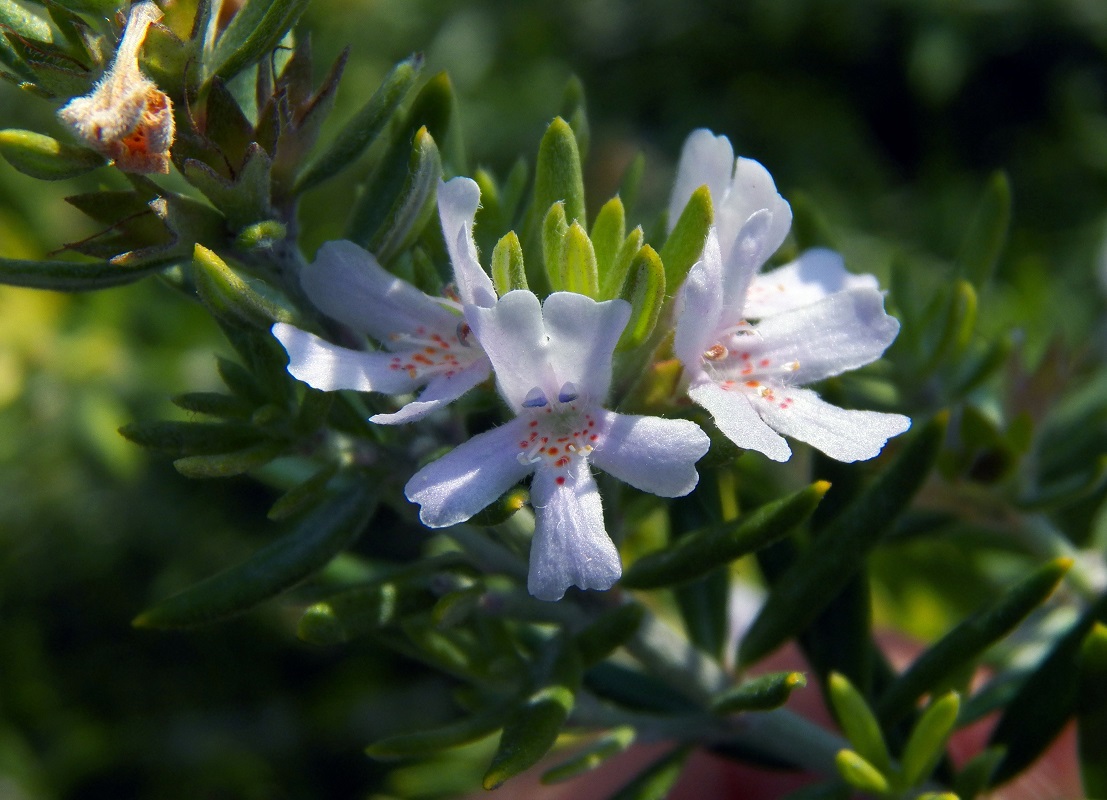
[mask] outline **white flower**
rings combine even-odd
[[[670,200],[668,219],[670,232],[694,191],[704,185],[708,186],[713,203],[715,225],[723,263],[728,263],[740,230],[753,213],[766,208],[771,214],[771,223],[764,233],[764,258],[768,258],[781,246],[789,230],[792,218],[790,205],[778,194],[772,177],[759,162],[746,158],[735,158],[729,140],[706,129],[697,129],[690,134],[683,147]],[[879,288],[873,275],[854,275],[848,272],[840,255],[828,249],[816,248],[803,253],[793,262],[763,274],[754,274],[748,281],[748,287],[728,287],[730,294],[746,291],[745,312],[749,318],[761,318],[815,302],[837,291],[860,288]]]
[[[352,242],[336,241],[323,244],[314,262],[301,273],[301,283],[310,300],[323,312],[342,323],[381,342],[388,351],[366,352],[340,347],[285,323],[276,323],[271,330],[288,352],[290,374],[324,392],[345,389],[403,395],[425,386],[419,397],[394,413],[374,415],[370,420],[387,425],[414,421],[447,404],[490,377],[491,364],[472,334],[462,312],[463,304],[490,305],[496,301],[492,282],[478,264],[472,230],[480,194],[476,183],[463,177],[438,185],[438,208],[461,302],[429,296],[383,269],[372,255]]]
[[[856,288],[832,293],[816,302],[776,313],[751,325],[744,292],[754,272],[778,243],[773,212],[763,209],[752,214],[737,235],[726,262],[714,228],[709,231],[702,260],[692,267],[678,297],[674,349],[685,368],[689,397],[712,414],[719,429],[738,446],[759,451],[777,461],[786,461],[792,452],[780,433],[807,442],[835,459],[848,462],[869,459],[878,454],[889,437],[902,433],[910,426],[910,419],[901,415],[839,408],[823,401],[812,391],[798,387],[866,364],[878,359],[898,334],[899,322],[884,312],[882,294],[874,288]]]
[[[610,383],[613,351],[631,311],[625,300],[597,302],[583,295],[562,292],[550,295],[543,304],[529,291],[511,291],[491,307],[466,307],[472,329],[494,366],[500,394],[517,416],[505,425],[477,435],[415,474],[404,489],[408,499],[421,505],[421,520],[430,527],[444,527],[465,521],[532,472],[531,497],[537,518],[530,559],[529,592],[543,600],[558,600],[571,584],[586,589],[608,589],[621,575],[620,558],[605,529],[600,497],[588,462],[638,489],[671,498],[689,493],[699,481],[694,463],[709,450],[709,438],[691,421],[619,414],[603,407]]]

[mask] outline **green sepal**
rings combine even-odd
[[[650,245],[644,245],[632,259],[618,296],[631,304],[631,313],[627,324],[616,346],[616,351],[621,352],[638,347],[648,340],[656,325],[665,299],[667,282],[665,269],[659,256]]]
[[[211,153],[211,158],[197,158],[201,153],[188,153],[188,157],[202,161],[225,178],[230,179],[238,172],[246,159],[249,146],[255,142],[254,126],[246,116],[235,97],[222,79],[214,78],[208,91],[206,106],[206,123],[203,135],[217,150]]]
[[[328,484],[338,471],[338,465],[333,463],[323,467],[304,480],[289,489],[276,500],[267,512],[267,519],[277,522],[293,517],[316,505],[325,498]]]
[[[204,162],[190,158],[183,161],[181,171],[187,181],[202,192],[213,205],[226,216],[229,227],[236,231],[250,224],[270,219],[275,215],[270,203],[272,162],[268,154],[257,143],[251,143],[248,147],[243,165],[234,180],[228,180]]]
[[[267,329],[275,322],[295,323],[297,314],[290,304],[274,289],[254,278],[247,279],[236,272],[214,252],[197,243],[194,250],[193,269],[194,281],[198,295],[213,315],[232,324],[244,325]]]
[[[137,627],[160,628],[177,628],[207,623],[243,612],[276,595],[320,569],[354,540],[368,522],[376,506],[376,496],[367,480],[340,494],[305,517],[290,533],[259,550],[244,562],[221,572],[158,604],[136,617],[132,624]]]
[[[109,16],[118,11],[120,5],[118,0],[53,0],[56,4],[72,11],[83,12],[105,16]]]
[[[1010,224],[1012,200],[1010,182],[1005,172],[997,170],[989,179],[966,230],[962,244],[956,260],[959,274],[979,290],[987,285],[993,274],[1006,243]]]
[[[925,792],[916,796],[913,800],[965,800],[957,794],[952,792]]]
[[[976,322],[978,302],[976,292],[972,284],[964,280],[955,281],[949,294],[942,322],[935,322],[940,328],[940,332],[923,372],[928,372],[936,368],[944,361],[956,361],[969,345]]]
[[[644,615],[644,609],[636,603],[626,603],[603,613],[574,637],[574,643],[580,655],[582,665],[586,668],[597,664],[630,639],[637,632]]]
[[[620,183],[618,194],[622,201],[628,215],[633,211],[635,207],[642,178],[645,172],[646,162],[645,155],[639,150],[626,168]]]
[[[442,174],[442,161],[435,141],[424,126],[416,132],[412,147],[408,175],[381,225],[371,239],[368,248],[383,263],[388,263],[411,245],[434,214],[437,186]]]
[[[879,795],[885,795],[890,791],[891,787],[886,777],[879,769],[860,754],[851,750],[843,749],[836,754],[835,763],[838,771],[842,778],[851,786],[861,791]]]
[[[644,770],[613,794],[608,800],[664,800],[678,780],[683,770],[684,763],[692,750],[691,745],[682,745],[654,761]]]
[[[795,689],[805,687],[807,683],[806,678],[802,672],[774,672],[751,679],[714,697],[711,703],[711,710],[717,714],[725,714],[754,711],[766,711],[781,707],[786,703]]]
[[[838,673],[830,673],[827,682],[827,694],[837,720],[849,742],[861,757],[878,770],[882,776],[891,773],[891,760],[879,722],[865,699],[845,676]]]
[[[546,754],[553,745],[574,704],[573,692],[565,686],[554,685],[543,688],[533,694],[519,707],[512,712],[505,723],[498,748],[482,781],[484,789],[495,789],[507,780],[534,765]]]
[[[308,0],[247,0],[234,16],[217,40],[211,53],[204,63],[206,79],[217,76],[227,81],[274,50],[297,21],[308,5]]]
[[[709,189],[704,185],[693,192],[660,252],[661,259],[665,266],[666,283],[675,290],[683,281],[691,266],[701,258],[708,230],[714,220],[713,204]]]
[[[594,299],[598,296],[598,271],[596,255],[586,230],[575,220],[569,227],[562,240],[559,261],[560,286],[562,290],[584,295]]]
[[[287,226],[283,223],[276,220],[264,220],[246,226],[239,231],[235,238],[235,248],[246,251],[271,247],[286,238],[288,234]]]
[[[239,397],[218,392],[191,392],[178,395],[171,398],[171,402],[178,407],[190,412],[230,419],[239,420],[248,419],[254,411],[254,406]]]
[[[509,713],[509,708],[504,705],[494,705],[473,715],[434,729],[390,736],[380,740],[366,748],[365,752],[373,758],[382,759],[410,758],[431,755],[447,749],[464,745],[480,740],[502,727]]]
[[[903,750],[901,761],[904,784],[910,788],[921,784],[928,778],[943,755],[946,744],[955,727],[960,706],[960,698],[957,692],[949,692],[930,703],[914,726]]]
[[[563,245],[568,229],[568,224],[565,213],[564,203],[559,201],[551,204],[543,222],[541,239],[544,268],[547,281],[552,291],[563,291],[561,268],[561,254]]]
[[[526,290],[528,286],[521,244],[515,232],[511,230],[499,240],[492,251],[491,262],[491,275],[497,294],[502,296],[510,291],[519,289]]]
[[[135,282],[166,267],[167,263],[160,261],[139,262],[130,267],[110,261],[89,262],[45,261],[0,258],[0,284],[63,292],[83,292],[115,287]]]
[[[1005,752],[1005,747],[987,747],[969,760],[956,776],[953,785],[956,796],[962,800],[972,800],[987,789],[992,783],[992,777]]]
[[[388,229],[388,222],[395,211],[397,200],[406,187],[413,184],[412,167],[421,158],[431,157],[428,141],[437,143],[444,140],[450,128],[455,103],[453,87],[447,73],[438,73],[425,84],[415,97],[401,125],[392,126],[393,133],[376,169],[363,186],[361,194],[353,208],[347,226],[347,237],[363,246]],[[440,157],[436,143],[434,156]],[[423,140],[417,143],[417,137]]]
[[[534,207],[539,213],[558,202],[564,203],[564,214],[567,222],[579,221],[583,224],[585,220],[585,200],[581,162],[579,150],[573,129],[563,118],[557,117],[550,124],[540,143],[535,171]]]
[[[1056,641],[1044,658],[1023,682],[1006,706],[989,739],[989,746],[1000,745],[1007,749],[993,777],[993,785],[1003,783],[1023,771],[1046,750],[1067,722],[1077,711],[1079,696],[1080,655],[1084,640],[1096,623],[1107,621],[1107,593],[1103,593]]]
[[[0,130],[0,153],[19,172],[41,180],[57,180],[75,177],[105,165],[107,161],[103,156],[91,149],[64,144],[51,137],[31,131],[15,129]]]
[[[806,628],[862,567],[865,555],[880,539],[911,500],[928,476],[941,448],[949,418],[948,412],[942,412],[915,433],[903,447],[900,453],[847,508],[831,521],[820,535],[821,540],[834,546],[815,547],[796,560],[773,586],[765,603],[739,646],[739,662],[744,665],[751,664]]]
[[[440,629],[456,626],[471,617],[479,608],[486,594],[486,587],[479,582],[446,593],[437,600],[431,610],[431,618],[435,626]]]
[[[1046,563],[1014,586],[1003,592],[995,603],[962,621],[924,652],[884,691],[876,705],[878,716],[886,726],[891,726],[909,714],[915,707],[917,700],[926,693],[940,686],[959,670],[976,659],[989,647],[1007,634],[1050,596],[1072,565],[1071,558],[1058,558]]]
[[[617,196],[604,203],[591,227],[590,238],[595,252],[600,287],[608,286],[609,276],[615,268],[620,249],[626,239],[625,220],[625,211],[621,199]],[[612,298],[601,293],[599,299],[604,300]]]
[[[176,459],[173,463],[175,469],[183,476],[196,479],[223,478],[243,474],[265,465],[284,452],[287,448],[287,443],[275,441],[264,441],[238,450],[208,455],[193,455]]]
[[[625,573],[621,582],[625,588],[647,589],[673,585],[696,579],[721,567],[733,560],[767,546],[787,534],[810,517],[830,486],[826,481],[819,481],[782,499],[764,505],[741,519],[712,526],[684,534],[666,549],[640,557]]]
[[[645,236],[641,226],[637,226],[626,237],[621,244],[617,252],[611,269],[605,274],[601,273],[601,280],[600,299],[611,299],[617,297],[625,282],[631,264],[642,248],[645,240]]]
[[[175,456],[201,455],[227,452],[256,444],[262,439],[262,434],[252,425],[235,422],[203,422],[145,421],[129,423],[120,428],[119,433],[132,442],[141,446],[162,451]]]
[[[310,163],[297,180],[293,193],[297,194],[314,187],[348,167],[378,138],[414,84],[423,66],[423,58],[419,53],[397,63],[370,98],[342,128],[324,151]]]
[[[489,527],[502,524],[526,505],[529,500],[529,491],[526,487],[517,485],[507,490],[495,501],[471,517],[469,521],[470,525],[481,527]]]
[[[1082,646],[1080,657],[1080,701],[1077,714],[1078,750],[1083,788],[1087,797],[1107,797],[1107,625],[1097,622],[1089,632]]]
[[[626,751],[636,739],[636,730],[630,725],[616,728],[604,734],[574,755],[543,773],[539,781],[545,786],[568,780],[595,769],[612,757]]]
[[[47,21],[11,0],[0,0],[0,25],[21,37],[31,40],[37,43],[53,43],[53,33]]]

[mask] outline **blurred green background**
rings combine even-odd
[[[299,28],[312,35],[319,77],[344,46],[352,48],[333,120],[342,120],[362,104],[394,61],[422,50],[429,74],[447,69],[456,87],[469,163],[503,176],[520,155],[532,155],[572,73],[583,79],[592,131],[588,171],[590,209],[614,192],[634,153],[645,152],[648,164],[635,216],[648,227],[663,207],[681,142],[693,127],[708,126],[769,167],[784,197],[818,209],[852,269],[888,277],[892,260],[903,259],[923,283],[944,281],[973,207],[993,170],[1007,169],[1015,195],[1012,235],[994,286],[981,300],[982,328],[1017,333],[1017,362],[1027,374],[1048,366],[1021,401],[1042,411],[1095,380],[1107,347],[1103,321],[1107,219],[1107,5],[1097,0],[685,0],[469,0],[315,0]],[[205,313],[153,279],[134,286],[83,297],[0,289],[0,798],[307,798],[450,793],[474,778],[463,769],[391,778],[361,753],[372,738],[444,714],[448,685],[419,668],[361,647],[323,652],[295,640],[292,614],[275,605],[209,629],[177,633],[132,630],[128,623],[143,607],[246,555],[274,533],[264,514],[274,494],[254,481],[188,482],[163,459],[125,442],[115,430],[126,421],[181,416],[167,401],[175,393],[219,388],[213,352],[231,354]],[[41,184],[0,161],[0,255],[37,258],[95,231],[62,198],[122,182],[108,169],[71,182]],[[959,597],[907,585],[889,594],[883,620],[933,635],[987,591],[984,566],[966,563]],[[302,212],[305,254],[340,233],[353,177],[318,188]],[[0,82],[0,125],[61,135],[53,104]],[[1105,533],[1102,491],[1079,513],[1083,542]],[[908,572],[894,549],[882,562],[892,583]],[[931,553],[915,554],[936,574],[949,565]],[[1101,414],[1090,446],[1107,446]]]

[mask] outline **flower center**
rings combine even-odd
[[[555,400],[551,401],[540,387],[533,387],[522,403],[530,418],[527,428],[529,435],[519,441],[517,458],[521,463],[557,470],[555,480],[560,486],[565,483],[573,459],[586,458],[601,437],[596,420],[586,404],[579,400],[579,392],[574,384],[567,382],[561,387]]]
[[[388,346],[394,353],[389,365],[390,370],[405,371],[413,379],[429,378],[441,374],[451,377],[483,354],[472,338],[468,325],[462,321],[454,334],[445,334],[420,327],[410,333],[405,332],[392,334],[388,337]]]

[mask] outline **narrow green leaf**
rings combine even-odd
[[[202,301],[215,316],[233,324],[243,324],[267,330],[275,321],[296,322],[297,316],[291,305],[272,288],[255,279],[248,279],[238,274],[215,253],[198,243],[194,248],[193,275],[196,289]]]
[[[284,520],[297,515],[305,510],[318,504],[325,497],[327,485],[338,471],[338,465],[333,463],[323,467],[306,479],[291,488],[279,497],[270,508],[267,514],[268,519],[275,522]]]
[[[805,687],[807,683],[805,675],[799,672],[774,672],[751,679],[718,695],[712,700],[711,708],[714,713],[721,714],[755,711],[765,711],[781,707],[786,703],[795,689]]]
[[[49,43],[53,41],[52,31],[47,21],[14,2],[10,0],[0,0],[0,24],[18,35],[40,43]]]
[[[1005,636],[1029,614],[1049,597],[1071,567],[1072,558],[1057,558],[1045,564],[1005,592],[989,607],[962,621],[918,657],[883,694],[876,705],[879,717],[887,727],[897,723],[913,710],[919,698],[948,680],[950,676],[976,659],[990,646]]]
[[[252,142],[247,148],[244,164],[233,181],[225,178],[207,164],[195,159],[184,159],[181,173],[189,183],[199,189],[216,208],[226,216],[228,225],[234,230],[238,230],[250,224],[270,219],[276,214],[270,203],[272,168],[272,160],[260,145]]]
[[[504,725],[499,746],[483,779],[484,789],[495,789],[507,780],[537,763],[552,747],[574,704],[573,692],[565,686],[553,685],[542,688],[533,694],[519,707],[512,712]]]
[[[788,196],[793,216],[791,232],[796,241],[797,249],[801,252],[816,247],[827,247],[837,250],[841,249],[840,243],[826,219],[809,195],[801,192],[793,192]]]
[[[1000,745],[1006,747],[1006,752],[993,777],[993,785],[1003,783],[1021,772],[1042,754],[1077,710],[1079,695],[1080,654],[1085,639],[1096,623],[1107,621],[1107,592],[1098,598],[1065,633],[1060,636],[1045,657],[1023,683],[1004,711],[990,737],[989,745]]]
[[[935,369],[945,360],[955,361],[964,351],[970,342],[976,321],[977,311],[977,296],[972,284],[964,280],[957,280],[950,291],[939,335],[924,372]]]
[[[709,188],[702,186],[693,193],[661,250],[660,255],[665,267],[666,284],[674,290],[681,285],[689,269],[701,258],[708,229],[714,222],[714,212]]]
[[[612,757],[626,751],[636,738],[636,730],[631,726],[622,726],[606,733],[568,759],[548,770],[540,778],[542,784],[549,785],[568,780],[595,769]]]
[[[366,753],[373,758],[384,759],[430,756],[443,750],[472,743],[489,735],[503,726],[509,712],[506,706],[494,705],[473,715],[434,729],[391,736],[378,741],[366,748]]]
[[[404,99],[413,86],[423,66],[423,58],[419,53],[396,64],[368,101],[342,128],[327,148],[302,173],[295,186],[294,195],[316,186],[349,166],[377,139]]]
[[[497,294],[501,296],[512,290],[528,288],[521,244],[515,232],[510,230],[494,247],[491,258],[491,272],[493,281]]]
[[[549,210],[544,220],[542,231],[542,249],[545,271],[548,283],[553,291],[559,291],[563,290],[561,270],[561,254],[568,228],[563,202],[556,202],[550,206]]]
[[[645,238],[641,226],[636,226],[621,244],[616,254],[611,270],[601,276],[600,299],[611,299],[617,297],[625,282],[631,264],[642,248]]]
[[[972,800],[987,789],[992,782],[992,777],[1005,752],[1005,747],[991,747],[985,749],[968,761],[955,778],[953,787],[957,797],[961,800]]]
[[[914,726],[903,751],[902,760],[903,775],[906,787],[918,787],[928,778],[943,755],[946,744],[955,727],[960,706],[960,698],[957,692],[950,692],[932,701]]]
[[[186,456],[175,460],[173,465],[177,471],[186,477],[198,479],[221,478],[243,474],[266,464],[284,452],[288,446],[284,442],[264,441],[257,444],[233,451],[215,454]]]
[[[854,751],[843,749],[836,756],[835,761],[839,773],[846,782],[858,790],[878,795],[883,795],[889,792],[891,788],[886,777],[872,764],[862,756]]]
[[[879,540],[909,503],[929,474],[940,450],[948,422],[948,412],[937,415],[910,438],[900,453],[847,508],[831,521],[820,536],[820,544],[796,560],[773,586],[765,603],[740,645],[738,658],[743,665],[751,664],[803,630],[859,571],[864,563],[864,556]]]
[[[990,281],[1005,245],[1010,224],[1012,200],[1010,183],[1005,171],[996,171],[990,178],[966,231],[957,260],[960,274],[979,290]]]
[[[190,412],[237,420],[248,419],[254,411],[254,406],[238,397],[218,392],[191,392],[172,397],[171,402],[178,407]]]
[[[690,745],[684,745],[676,748],[653,762],[648,767],[609,798],[609,800],[664,800],[679,778],[684,767],[684,763],[692,749]]]
[[[286,225],[276,220],[266,220],[248,225],[240,230],[234,239],[236,248],[247,251],[266,248],[270,248],[287,237],[288,229]]]
[[[574,132],[581,160],[586,160],[590,142],[590,128],[587,117],[585,92],[583,83],[576,75],[572,75],[567,82],[562,101],[560,116],[568,121]]]
[[[340,592],[306,608],[297,626],[297,635],[301,640],[317,645],[327,646],[348,642],[398,623],[405,616],[430,609],[436,599],[425,587],[425,576],[440,566],[436,563],[422,566],[419,570],[401,570],[387,578]]]
[[[206,623],[242,612],[276,595],[320,569],[353,541],[370,519],[376,505],[376,496],[367,482],[341,494],[306,517],[288,534],[263,548],[245,561],[211,577],[143,612],[132,622],[136,627],[169,628],[184,627]]]
[[[625,210],[621,200],[617,195],[602,206],[592,226],[590,237],[595,252],[600,286],[607,285],[608,276],[614,270],[619,252],[626,238],[625,223]],[[601,295],[601,299],[611,299]]]
[[[628,215],[634,210],[642,177],[644,175],[646,162],[644,154],[639,150],[624,172],[618,193],[624,205]]]
[[[769,545],[801,524],[812,514],[829,488],[825,481],[818,481],[792,495],[765,505],[741,519],[687,533],[666,549],[641,557],[627,571],[621,581],[623,586],[636,589],[646,589],[672,585],[697,578],[723,566],[735,559]]]
[[[221,453],[258,443],[263,435],[252,425],[234,422],[229,423],[161,421],[132,422],[119,429],[120,435],[141,446],[159,450],[178,456]]]
[[[0,153],[17,171],[41,180],[57,180],[75,177],[105,165],[107,161],[102,155],[90,149],[64,144],[48,136],[27,130],[6,129],[0,131]]]
[[[166,268],[170,262],[158,259],[127,266],[109,261],[90,262],[44,261],[0,258],[0,284],[64,292],[83,292],[115,287],[132,283]]]
[[[1083,789],[1087,797],[1107,797],[1107,625],[1097,622],[1089,632],[1082,646],[1080,657],[1080,701],[1077,713],[1078,735],[1078,749]]]
[[[431,610],[431,618],[436,627],[442,629],[455,626],[470,618],[479,608],[487,593],[486,587],[481,583],[475,583],[442,595],[436,602]]]
[[[850,743],[861,757],[884,776],[891,772],[891,760],[880,725],[865,699],[844,676],[832,672],[827,681],[827,693],[836,718]]]
[[[631,304],[631,315],[616,347],[616,351],[625,351],[641,345],[648,340],[656,325],[664,302],[667,284],[665,269],[658,254],[648,245],[644,245],[631,261],[625,280],[618,295]]]
[[[600,662],[616,649],[627,641],[637,632],[644,614],[643,608],[636,603],[626,603],[604,613],[577,634],[574,640],[584,667],[589,667]]]
[[[565,291],[582,294],[595,299],[598,293],[598,273],[596,256],[591,242],[585,229],[575,220],[569,227],[563,239],[559,261],[560,286]]]
[[[217,41],[212,52],[205,65],[207,76],[217,76],[227,81],[274,50],[289,30],[293,27],[308,4],[308,0],[247,0],[231,20]]]
[[[574,221],[585,222],[585,204],[582,169],[578,147],[573,130],[562,118],[557,117],[550,124],[540,143],[535,175],[534,206],[540,212],[558,202],[564,203],[565,220],[570,223]]]
[[[442,175],[442,163],[436,143],[424,127],[417,132],[413,144],[408,176],[382,224],[370,241],[369,248],[382,263],[388,263],[406,249],[416,239],[435,212],[435,201],[438,183]]]

